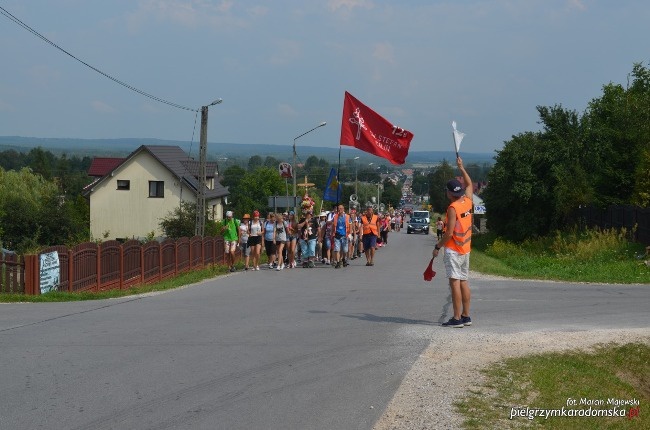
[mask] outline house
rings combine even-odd
[[[89,198],[90,212],[90,230],[93,238],[122,239],[147,237],[152,231],[155,238],[164,235],[159,225],[160,221],[180,206],[181,202],[196,203],[199,184],[199,162],[192,159],[179,146],[142,145],[125,159],[108,158],[94,159],[88,174],[95,177],[94,182],[87,186],[84,193]],[[223,200],[230,192],[220,184],[216,175],[217,164],[209,161],[206,165],[206,187],[205,196],[209,219],[223,219]]]

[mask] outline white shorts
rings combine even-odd
[[[238,246],[238,241],[231,241],[225,240],[224,243],[224,252],[227,253],[235,253]]]
[[[464,254],[460,254],[445,247],[445,253],[443,259],[447,277],[451,279],[468,280],[469,276],[469,261],[470,253]]]

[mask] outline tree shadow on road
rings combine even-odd
[[[437,325],[439,323],[425,320],[417,320],[404,318],[400,317],[380,316],[367,313],[361,313],[363,314],[345,315],[340,315],[348,318],[353,318],[364,321],[376,322],[391,323],[403,324],[422,325]]]

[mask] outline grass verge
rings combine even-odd
[[[564,353],[551,353],[508,359],[485,369],[486,381],[481,388],[454,404],[466,418],[464,425],[469,429],[549,428],[562,430],[583,429],[650,429],[650,415],[647,408],[650,403],[650,346],[641,342],[622,345],[599,345],[589,352],[579,351]],[[529,410],[535,409],[572,410],[574,414],[580,414],[579,410],[616,410],[627,415],[614,417],[559,416],[546,418],[538,416],[529,419]],[[610,401],[637,401],[639,403],[618,405]],[[513,408],[524,416],[511,417]]]
[[[644,250],[642,245],[628,242],[625,238],[625,232],[603,231],[592,230],[583,232],[573,231],[558,233],[549,237],[526,241],[519,244],[509,242],[489,234],[472,236],[472,257],[470,261],[472,270],[495,275],[518,278],[625,284],[635,283],[650,284],[650,268],[644,262],[648,257],[643,257]]]
[[[169,290],[177,288],[228,273],[228,267],[223,265],[217,265],[207,268],[185,272],[173,277],[151,284],[137,285],[128,289],[120,290],[112,290],[97,292],[81,292],[77,293],[59,292],[52,292],[42,295],[33,296],[21,294],[0,294],[0,302],[62,302],[92,300],[97,300],[122,297],[139,294]]]

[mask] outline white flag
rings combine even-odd
[[[464,139],[465,134],[457,130],[455,121],[452,121],[453,135],[455,144],[456,152],[457,154],[459,151],[460,147],[463,137]]]

